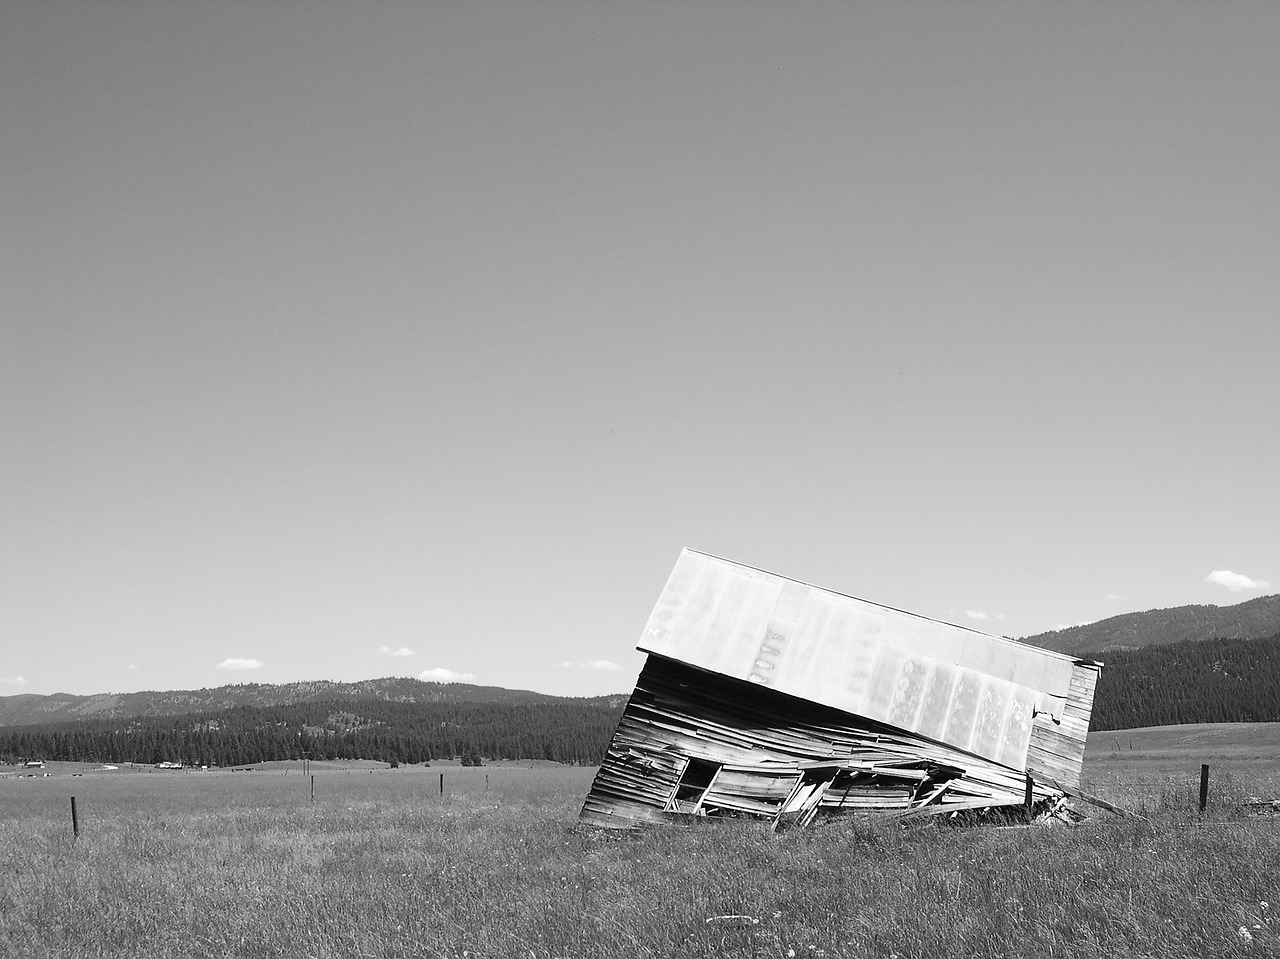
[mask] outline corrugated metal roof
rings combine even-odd
[[[1072,688],[1073,657],[883,606],[685,548],[659,598],[637,648],[732,678],[745,680],[906,730],[1016,769],[1025,768],[1036,714],[1059,721]]]

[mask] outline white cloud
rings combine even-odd
[[[560,668],[573,669],[588,669],[604,671],[619,671],[623,668],[618,664],[608,660],[600,659],[601,660],[578,661],[566,661],[559,664]]]
[[[387,646],[382,646],[376,651],[381,655],[388,655],[396,657],[408,657],[416,655],[414,651],[406,647],[402,647],[394,649]]]
[[[988,614],[984,611],[971,609],[964,610],[966,617],[977,620],[985,620],[989,618]]]
[[[228,658],[217,664],[216,668],[227,670],[252,670],[264,668],[264,663],[255,659],[235,658]]]
[[[1222,586],[1232,592],[1257,589],[1270,589],[1271,585],[1267,581],[1253,579],[1245,575],[1226,570],[1215,570],[1206,576],[1205,581],[1211,583]]]
[[[419,678],[425,681],[432,681],[445,683],[454,682],[469,682],[475,678],[473,673],[461,673],[441,667],[424,670],[419,674]]]
[[[1112,593],[1108,593],[1104,595],[1104,600],[1110,601],[1114,601],[1123,598],[1120,594]]]
[[[26,681],[24,677],[20,676],[16,676],[11,678],[0,678],[0,685],[10,685],[19,686],[26,685]]]
[[[996,619],[999,620],[1004,620],[1007,618],[1005,613],[1000,613],[996,615]]]

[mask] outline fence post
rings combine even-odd
[[[1026,776],[1024,798],[1024,811],[1029,817],[1033,807],[1033,781],[1029,772]]]
[[[1207,807],[1209,776],[1209,764],[1202,764],[1201,771],[1199,798],[1199,813],[1203,814]]]
[[[311,774],[310,779],[310,801],[314,804],[315,796],[315,776]]]
[[[443,797],[444,791],[444,774],[440,772],[439,779],[439,792],[441,797]]]
[[[74,796],[72,796],[70,801],[71,807],[71,812],[73,827],[73,839],[78,839],[79,832],[78,823],[78,817],[77,813],[76,800]]]

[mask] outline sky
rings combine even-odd
[[[682,546],[901,609],[1015,638],[1145,608],[1241,602],[1280,589],[1280,387],[1280,3],[301,2],[0,0],[0,694],[91,693],[404,675],[584,696],[630,690],[643,660],[634,647]]]

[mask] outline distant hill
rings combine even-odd
[[[525,690],[390,677],[351,683],[321,681],[79,696],[65,694],[0,696],[0,761],[29,758],[149,762],[172,761],[225,765],[304,757],[419,762],[459,756],[477,759],[546,759],[589,764],[600,760],[628,697],[623,694],[584,698],[558,697]],[[1125,614],[1096,623],[1027,637],[1023,642],[1106,663],[1096,692],[1092,729],[1099,730],[1188,723],[1280,721],[1280,597],[1279,593],[1232,606],[1189,606]]]
[[[391,763],[416,763],[461,758],[465,764],[494,760],[546,760],[590,765],[600,761],[622,712],[622,699],[576,700],[547,697],[545,702],[411,702],[372,698],[313,700],[273,706],[246,706],[180,715],[73,719],[49,723],[0,727],[0,764],[33,760],[155,764],[174,761],[183,765],[227,766],[284,760],[376,760]]]
[[[437,683],[402,677],[389,677],[343,684],[326,680],[280,684],[242,684],[192,690],[109,693],[81,696],[59,693],[46,695],[24,694],[0,697],[0,727],[50,724],[79,719],[114,719],[130,717],[160,717],[212,712],[240,707],[272,707],[319,701],[368,700],[414,704],[439,703],[544,704],[575,704],[620,709],[628,697],[624,694],[584,698],[561,697],[529,691],[456,683]]]
[[[1044,633],[1024,638],[1023,642],[1077,656],[1087,653],[1103,653],[1190,641],[1201,641],[1216,638],[1259,639],[1280,634],[1280,593],[1231,606],[1193,605],[1123,614],[1093,623]]]
[[[412,764],[461,757],[466,763],[494,759],[536,759],[579,764],[600,762],[628,697],[624,695],[575,698],[467,684],[439,684],[400,677],[349,683],[322,681],[274,685],[250,683],[209,689],[86,696],[24,695],[0,698],[0,763],[30,760],[157,763],[228,766],[274,760],[323,759],[369,759]]]

